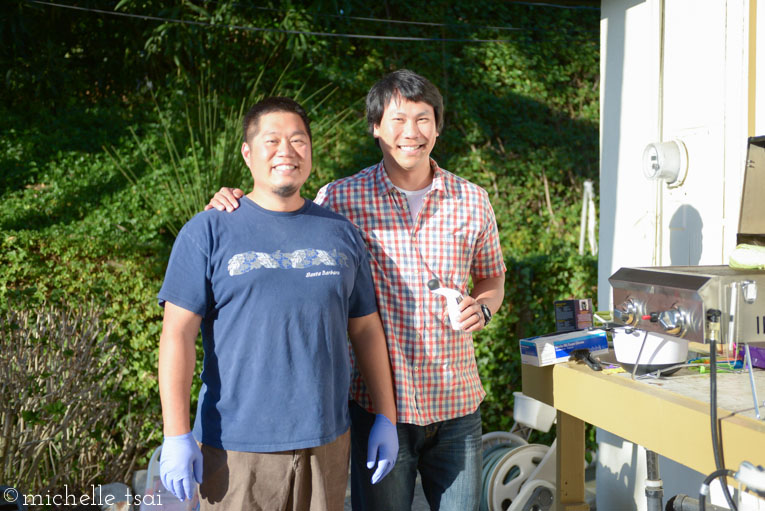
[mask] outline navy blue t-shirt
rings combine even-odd
[[[175,241],[159,296],[160,305],[167,301],[202,316],[204,359],[198,408],[193,432],[198,441],[221,449],[254,452],[270,452],[313,447],[331,442],[350,427],[347,406],[350,379],[350,364],[347,331],[348,318],[369,315],[377,310],[366,245],[349,220],[307,200],[301,209],[288,213],[265,210],[246,197],[232,214],[213,210],[198,214],[183,227]]]

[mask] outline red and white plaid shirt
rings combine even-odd
[[[369,248],[379,310],[386,335],[393,373],[399,422],[423,425],[463,416],[475,411],[485,395],[478,373],[471,333],[453,330],[444,316],[445,299],[430,292],[426,283],[433,278],[439,279],[442,286],[457,289],[466,296],[469,276],[476,280],[501,276],[506,270],[501,251],[495,217],[485,190],[441,168],[431,159],[435,178],[413,226],[407,199],[391,182],[381,163],[363,170],[352,176],[329,183],[320,190],[315,201],[345,216],[358,227]],[[351,398],[370,411],[370,400],[360,374],[355,369],[351,389]]]

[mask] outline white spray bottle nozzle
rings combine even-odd
[[[455,330],[461,330],[459,318],[461,313],[460,314],[459,304],[462,300],[462,296],[460,292],[454,289],[446,288],[441,287],[439,281],[436,279],[430,279],[427,284],[432,293],[438,295],[445,297],[447,301],[447,309],[449,314],[451,326]]]

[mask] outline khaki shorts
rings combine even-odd
[[[256,511],[342,511],[344,503],[349,468],[350,432],[348,431],[333,442],[312,448],[270,453],[227,451],[205,445],[201,446],[203,457],[203,481],[200,487],[201,511],[241,510]]]

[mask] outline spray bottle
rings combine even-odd
[[[449,315],[451,325],[454,330],[461,330],[461,323],[459,319],[461,314],[459,305],[463,298],[460,292],[454,289],[446,288],[441,287],[439,281],[436,279],[432,279],[427,282],[428,287],[432,293],[445,297],[447,301],[447,308]]]

